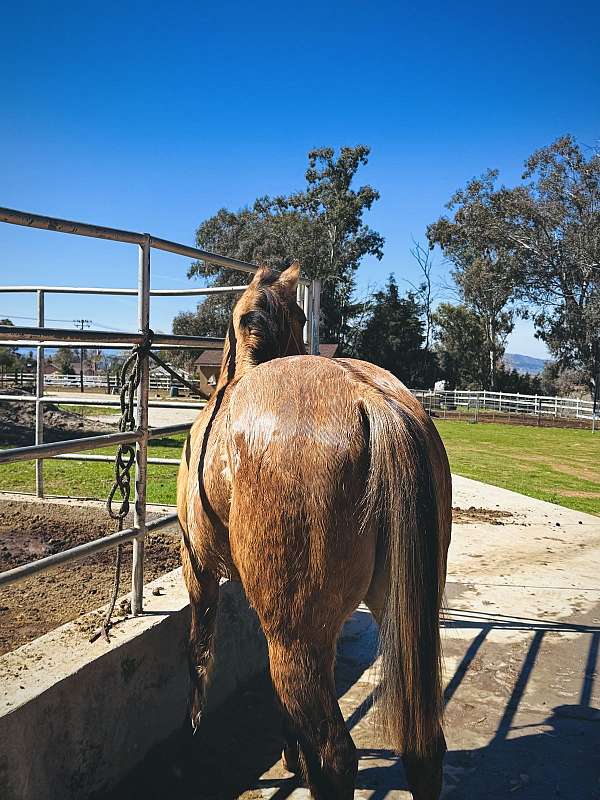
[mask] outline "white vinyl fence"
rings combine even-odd
[[[44,387],[50,387],[72,389],[77,392],[80,388],[80,374],[64,375],[54,373],[44,375]],[[9,372],[0,377],[0,385],[26,387],[35,387],[36,379],[35,373],[17,373]],[[109,378],[105,375],[83,375],[84,389],[96,390],[102,392],[108,392]],[[168,390],[173,386],[182,386],[177,381],[165,374],[153,375],[151,372],[149,379],[149,388],[153,390]],[[116,391],[117,383],[117,375],[113,373],[110,377],[110,392]],[[200,385],[201,381],[185,376],[189,383]]]
[[[470,390],[446,390],[440,391],[411,389],[412,394],[419,399],[428,411],[442,413],[461,411],[470,412],[476,417],[480,413],[491,412],[501,414],[530,415],[534,417],[574,419],[593,421],[593,402],[585,399],[514,393]],[[597,411],[596,420],[600,416]]]

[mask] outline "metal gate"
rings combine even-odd
[[[70,458],[100,461],[113,460],[111,456],[91,455],[84,452],[104,446],[135,443],[135,495],[133,527],[106,536],[0,573],[0,586],[17,582],[33,575],[128,542],[133,542],[132,589],[132,614],[143,612],[144,540],[146,532],[169,525],[178,519],[175,512],[146,523],[146,484],[148,463],[177,464],[177,459],[148,459],[148,441],[160,436],[189,430],[190,423],[148,428],[148,407],[170,407],[201,408],[203,404],[149,401],[149,358],[147,353],[140,355],[140,377],[135,406],[135,430],[112,433],[47,444],[43,443],[43,405],[57,400],[44,395],[44,346],[89,346],[125,349],[147,342],[150,334],[150,297],[155,296],[181,296],[242,293],[246,286],[175,290],[151,290],[151,249],[161,250],[232,270],[252,274],[259,268],[255,265],[149,235],[0,208],[0,222],[63,233],[137,245],[138,252],[138,288],[105,288],[61,286],[1,286],[0,292],[33,293],[37,299],[37,327],[0,326],[0,344],[37,347],[36,396],[0,394],[0,401],[36,403],[35,445],[0,450],[0,464],[26,460],[36,460],[36,495],[43,497],[43,459],[48,458]],[[137,295],[137,333],[51,328],[45,326],[44,301],[46,294],[123,295]],[[309,353],[319,354],[318,327],[321,281],[300,279],[297,298],[307,317],[305,337]],[[221,349],[225,339],[167,334],[152,334],[152,345],[168,348]],[[83,397],[76,401],[77,405],[119,405],[114,399],[88,401]]]

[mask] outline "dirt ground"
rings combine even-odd
[[[53,403],[44,404],[44,442],[51,442],[112,432],[116,430],[115,423],[97,419],[91,420],[81,415],[61,409]],[[6,401],[0,401],[0,442],[3,444],[26,446],[34,444],[35,440],[35,404],[27,401],[20,402]]]
[[[466,509],[455,506],[453,509],[453,523],[472,524],[486,522],[495,525],[505,525],[508,519],[513,519],[514,515],[510,512],[498,509],[493,509],[479,508],[472,506]]]
[[[0,590],[0,655],[13,649],[83,614],[101,606],[109,600],[113,584],[115,551],[111,550],[53,570]],[[0,521],[0,572],[102,536],[114,530],[114,525],[103,508],[81,507],[77,504],[39,503],[2,500]],[[149,581],[179,566],[179,538],[177,530],[169,528],[147,534],[145,554],[145,580]],[[121,593],[128,592],[131,578],[131,545],[124,545]],[[128,519],[126,527],[133,522]]]
[[[114,551],[107,551],[0,590],[0,655],[13,649],[107,602],[112,590],[114,570]],[[103,509],[63,503],[40,503],[3,500],[0,521],[0,572],[101,537],[115,528]],[[180,565],[178,530],[164,529],[149,534],[146,541],[145,560],[145,581],[149,582]],[[454,508],[454,519],[466,524],[486,521],[499,526],[512,515],[508,512],[473,507],[469,509]],[[131,545],[125,545],[121,581],[121,593],[128,592],[131,575]],[[132,524],[131,518],[125,526]]]

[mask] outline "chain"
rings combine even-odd
[[[122,366],[119,374],[120,402],[121,414],[118,427],[120,432],[135,431],[136,423],[134,407],[137,388],[140,384],[143,360],[149,355],[153,337],[153,331],[149,329],[141,343],[135,346]],[[107,499],[106,506],[109,517],[117,523],[116,529],[117,533],[123,530],[125,520],[130,510],[131,480],[131,469],[135,461],[135,446],[129,443],[119,445],[115,456],[114,473],[114,480]],[[113,587],[108,607],[100,627],[90,638],[90,642],[95,642],[101,635],[109,642],[109,631],[112,626],[111,620],[119,592],[121,574],[123,545],[119,544],[116,549]],[[120,503],[115,509],[115,502]]]

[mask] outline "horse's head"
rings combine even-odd
[[[229,333],[229,351],[235,350],[236,374],[239,367],[252,366],[278,357],[305,353],[303,341],[303,328],[306,321],[305,315],[296,302],[296,293],[300,272],[299,262],[295,262],[280,274],[264,266],[258,270],[253,279],[234,307]]]

